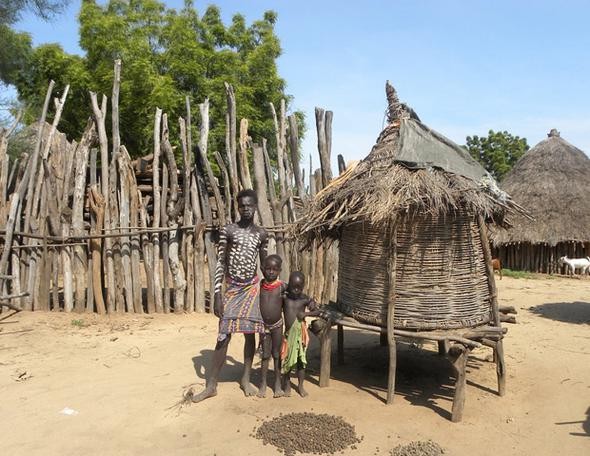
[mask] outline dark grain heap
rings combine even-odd
[[[317,454],[332,454],[345,449],[360,442],[354,427],[346,422],[341,417],[325,414],[305,413],[289,413],[264,422],[257,430],[255,436],[266,444],[271,444],[283,451],[288,456],[294,456],[297,452]]]
[[[426,441],[415,441],[405,445],[399,445],[392,450],[390,454],[393,456],[442,456],[445,452],[439,445],[431,440]]]

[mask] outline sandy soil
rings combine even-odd
[[[432,438],[452,455],[590,455],[590,279],[506,279],[498,281],[501,303],[518,308],[518,325],[510,325],[505,345],[508,374],[506,397],[496,396],[496,376],[489,349],[476,350],[469,361],[467,397],[463,422],[455,424],[449,422],[453,383],[449,364],[437,355],[435,345],[400,344],[396,398],[393,406],[384,405],[387,353],[378,343],[378,336],[348,329],[345,335],[346,357],[344,366],[334,366],[330,387],[318,388],[318,345],[314,339],[310,349],[309,398],[244,398],[237,383],[241,370],[242,336],[236,337],[230,347],[229,365],[225,368],[217,398],[179,410],[175,405],[188,385],[204,385],[204,366],[208,365],[216,335],[216,319],[210,315],[119,316],[99,318],[94,315],[23,313],[0,322],[0,416],[1,454],[10,455],[271,455],[279,453],[249,435],[261,419],[293,411],[311,411],[344,416],[364,438],[357,450],[347,449],[346,455],[385,454],[397,444]]]

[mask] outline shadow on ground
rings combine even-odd
[[[575,301],[573,302],[564,302],[546,303],[532,307],[529,310],[533,313],[542,317],[567,323],[582,324],[590,324],[590,302]]]
[[[570,435],[575,436],[590,437],[590,406],[586,412],[586,419],[582,421],[560,422],[554,423],[557,425],[566,425],[570,426],[581,425],[581,427],[584,432],[570,432]]]
[[[398,401],[402,398],[414,405],[428,408],[446,419],[450,419],[454,392],[455,378],[450,362],[443,356],[439,355],[434,344],[421,345],[408,342],[398,342],[397,347],[396,391],[394,401]],[[339,366],[336,360],[336,340],[333,340],[333,349],[331,379],[351,384],[374,397],[377,402],[385,403],[387,391],[387,369],[389,356],[388,348],[379,346],[379,335],[366,332],[345,330],[344,364]],[[320,367],[318,340],[314,336],[311,341],[308,359],[308,378],[311,383],[318,384]],[[467,383],[471,386],[496,395],[496,391],[485,385],[481,385],[470,381],[469,374],[488,362],[476,356],[469,356],[467,368]],[[489,385],[495,385],[496,378],[495,369],[491,364],[490,369],[491,376]]]

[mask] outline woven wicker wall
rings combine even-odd
[[[396,328],[427,329],[446,329],[476,326],[488,322],[491,314],[491,305],[481,241],[476,221],[465,215],[442,217],[420,216],[407,223],[400,223],[397,229],[395,324]],[[388,276],[388,265],[391,252],[388,232],[363,223],[357,223],[344,228],[340,246],[338,301],[342,311],[364,322],[386,326],[389,281]]]

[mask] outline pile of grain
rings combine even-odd
[[[392,456],[440,456],[444,454],[444,450],[436,443],[431,440],[426,441],[415,441],[405,445],[399,445],[392,450],[391,453]]]
[[[280,450],[284,451],[286,456],[294,456],[296,452],[320,454],[331,454],[343,450],[351,445],[356,448],[355,444],[361,441],[357,436],[354,426],[347,423],[341,417],[325,414],[306,413],[288,413],[264,422],[256,431],[255,437],[262,440],[265,444],[272,444]]]

